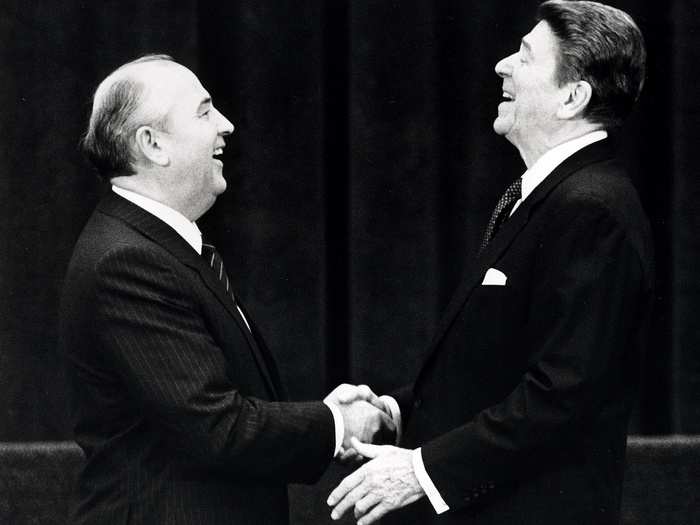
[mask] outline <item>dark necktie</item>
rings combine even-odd
[[[225,269],[222,258],[214,246],[204,242],[202,244],[202,256],[211,267],[214,273],[232,299],[234,304],[236,304],[236,299],[232,289],[232,287]]]
[[[509,186],[498,202],[492,214],[488,224],[481,244],[479,250],[479,254],[482,252],[498,231],[498,229],[507,216],[507,213],[512,209],[512,205],[520,199],[522,195],[522,179],[519,177]]]

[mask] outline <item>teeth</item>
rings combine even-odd
[[[218,149],[214,150],[214,155],[219,155],[223,154],[223,148],[216,148]]]
[[[501,96],[507,100],[513,100],[513,97],[509,94],[505,92],[503,92]]]

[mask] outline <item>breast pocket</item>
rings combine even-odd
[[[527,311],[524,307],[526,300],[525,295],[526,291],[519,283],[517,276],[511,274],[506,277],[505,284],[480,284],[475,287],[460,313],[457,325],[463,328],[463,335],[470,344],[481,353],[502,352],[508,352],[511,345],[524,333]]]

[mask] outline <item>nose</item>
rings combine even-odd
[[[497,75],[503,78],[511,75],[512,69],[511,62],[516,53],[514,53],[504,58],[497,63],[495,67],[495,71]]]
[[[235,127],[218,109],[214,108],[218,116],[218,130],[219,134],[223,136],[229,135],[234,132]]]

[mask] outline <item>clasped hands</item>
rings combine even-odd
[[[351,438],[356,437],[360,442],[382,444],[395,442],[396,429],[389,407],[366,385],[358,385],[342,384],[337,387],[323,400],[332,403],[339,409],[343,419],[344,431],[341,452],[337,459],[344,464],[361,461],[362,456],[358,455],[351,443]]]
[[[425,494],[414,473],[411,450],[387,445],[369,444],[393,442],[397,430],[390,416],[391,412],[385,401],[377,396],[365,385],[358,386],[342,384],[325,398],[340,408],[345,426],[342,452],[338,459],[344,463],[355,463],[365,460],[370,460],[344,479],[331,493],[326,503],[332,508],[331,519],[338,520],[352,507],[358,525],[369,525],[388,513],[418,500]]]

